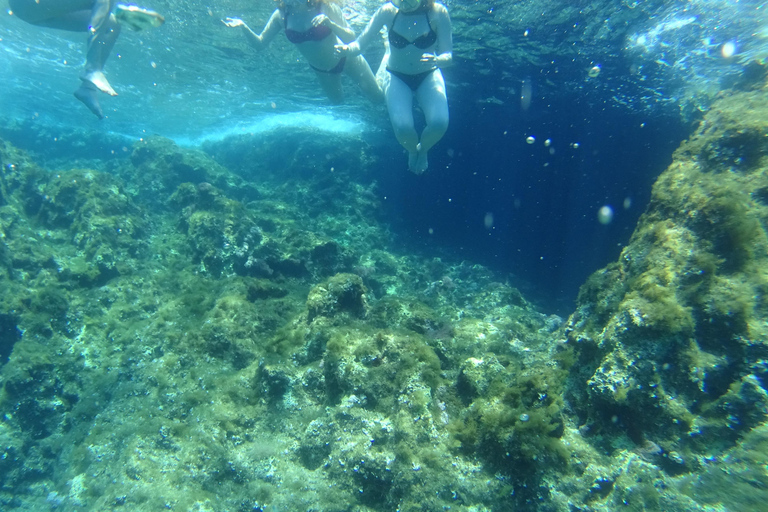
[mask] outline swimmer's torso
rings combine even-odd
[[[434,68],[434,63],[421,62],[421,55],[425,53],[435,53],[437,45],[437,33],[433,24],[434,8],[427,10],[420,9],[415,12],[403,12],[392,6],[387,25],[391,53],[388,65],[389,69],[408,74],[418,74]]]
[[[308,9],[291,9],[281,13],[286,36],[297,48],[307,60],[310,65],[320,69],[331,69],[338,63],[339,59],[335,52],[335,45],[342,43],[329,27],[321,26],[313,27],[312,21],[318,14],[329,14],[324,11],[324,4]]]

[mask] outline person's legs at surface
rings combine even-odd
[[[157,13],[131,4],[117,4],[117,0],[94,0],[90,16],[88,27],[89,34],[86,67],[81,79],[93,84],[101,91],[113,96],[117,94],[107,80],[103,73],[104,64],[109,57],[122,28],[121,20],[134,30],[140,30],[150,27],[158,27],[164,23],[164,18]],[[120,19],[115,13],[116,5],[120,15]]]
[[[75,97],[82,102],[99,118],[104,118],[98,99],[97,91],[113,95],[117,94],[111,86],[103,73],[104,66],[121,31],[121,25],[113,12],[117,5],[117,0],[9,0],[10,12],[21,20],[34,25],[69,31],[88,33],[85,69],[80,76],[82,84],[74,93]],[[133,30],[161,26],[165,19],[158,13],[129,4],[120,4],[122,18]]]
[[[403,82],[398,78],[392,76],[386,95],[386,102],[388,111],[395,135],[398,141],[409,153],[409,169],[415,172],[415,166],[418,155],[417,150],[417,146],[419,141],[417,133],[414,126],[413,109],[413,91]]]
[[[94,3],[89,26],[88,46],[85,71],[81,76],[82,80],[92,83],[101,91],[113,96],[117,95],[103,74],[104,65],[121,31],[121,27],[112,13],[110,12],[117,0],[98,0]]]
[[[8,0],[12,12],[24,21],[35,25],[69,31],[88,32],[88,45],[86,55],[86,67],[80,79],[91,83],[104,93],[116,95],[103,73],[104,65],[120,32],[120,26],[112,13],[117,0]],[[90,96],[90,87],[83,90],[78,90],[77,99]]]
[[[98,90],[112,95],[116,95],[103,73],[103,66],[120,32],[120,27],[111,13],[117,0],[8,0],[11,11],[22,20],[34,25],[68,31],[88,33],[88,44],[85,69],[81,76],[82,84],[74,93],[75,97],[83,103],[99,118],[104,118],[97,96]]]
[[[416,93],[417,99],[424,113],[426,125],[421,135],[418,150],[418,156],[416,166],[416,172],[424,172],[428,166],[428,152],[443,136],[447,130],[449,122],[449,114],[444,80],[439,68],[429,76],[420,86]]]

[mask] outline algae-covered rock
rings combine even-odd
[[[496,357],[491,356],[486,359],[470,358],[465,361],[461,368],[457,382],[457,390],[464,399],[470,403],[475,398],[488,392],[492,383],[503,374],[505,370]]]
[[[21,337],[21,333],[18,329],[19,317],[11,313],[0,313],[0,367],[7,362],[12,351],[14,345]]]
[[[364,317],[368,308],[366,297],[366,290],[361,278],[354,274],[338,274],[312,288],[307,299],[308,321],[312,321],[319,316],[332,317],[344,312],[354,317]]]
[[[120,272],[121,267],[131,257],[136,257],[145,245],[144,238],[147,233],[147,223],[145,215],[126,192],[120,179],[106,173],[89,170],[73,170],[55,174],[45,186],[43,199],[38,216],[43,225],[51,229],[65,229],[71,232],[75,245],[84,252],[85,261],[73,261],[72,265],[64,264],[78,280],[84,283],[102,283]]]
[[[225,195],[223,191],[208,183],[196,185],[192,183],[182,183],[170,197],[169,203],[179,214],[179,228],[187,237],[195,261],[201,263],[203,269],[216,275],[226,272],[237,272],[243,275],[271,276],[274,272],[265,259],[276,259],[276,253],[261,229],[257,218],[240,202]]]
[[[651,205],[621,260],[594,274],[581,290],[578,309],[562,331],[560,318],[539,311],[502,277],[479,265],[433,256],[426,258],[389,249],[387,228],[376,221],[377,198],[369,177],[356,182],[355,171],[373,159],[356,140],[337,155],[312,155],[328,141],[315,140],[293,149],[278,137],[262,148],[238,139],[239,154],[223,151],[236,171],[260,181],[258,192],[207,156],[155,138],[137,143],[132,162],[116,166],[116,174],[79,170],[46,174],[8,147],[0,145],[3,162],[17,165],[3,176],[0,215],[0,317],[0,373],[0,508],[82,510],[321,510],[329,512],[409,510],[504,511],[714,510],[725,499],[702,488],[736,475],[743,499],[728,498],[734,510],[760,502],[768,373],[764,347],[765,189],[762,149],[752,152],[764,115],[711,114],[745,126],[728,129],[712,127],[713,118],[676,155],[675,164],[658,180]],[[106,281],[93,274],[92,258],[107,249],[127,257],[129,272],[118,272]],[[122,216],[144,220],[126,243],[98,232]],[[259,160],[261,154],[291,156],[284,162]],[[750,108],[761,109],[762,99],[746,95]],[[737,108],[738,100],[723,99],[722,107]]]
[[[196,262],[201,263],[204,270],[217,275],[223,272],[272,279],[283,277],[304,277],[309,273],[321,278],[348,269],[354,260],[353,253],[339,243],[315,232],[297,228],[296,223],[286,217],[303,214],[296,208],[283,203],[266,200],[247,204],[228,196],[226,192],[208,183],[181,183],[169,199],[168,205],[179,214],[179,228],[187,237]]]
[[[460,444],[461,451],[475,453],[498,471],[511,475],[517,481],[532,485],[540,474],[559,469],[565,469],[568,458],[568,450],[560,441],[564,431],[564,413],[563,390],[567,368],[537,366],[526,368],[518,363],[507,360],[505,367],[489,356],[487,364],[484,359],[469,359],[463,366],[457,385],[467,406],[454,419],[449,427]]]
[[[152,198],[159,203],[164,200],[180,185],[187,182],[195,184],[208,183],[239,199],[256,199],[260,195],[257,189],[221,166],[203,152],[179,147],[172,140],[157,136],[152,136],[136,143],[131,154],[131,162],[137,174],[136,185],[144,197]]]
[[[653,443],[664,457],[657,462],[670,474],[686,473],[698,467],[697,457],[720,454],[768,419],[762,362],[768,355],[768,306],[762,299],[768,290],[768,136],[768,95],[761,91],[724,96],[712,105],[695,134],[675,152],[673,162],[654,184],[651,201],[619,261],[594,274],[580,290],[577,310],[567,324],[568,341],[575,349],[580,363],[572,368],[569,395],[585,431],[608,450],[614,449],[625,442],[640,447]],[[651,502],[645,506],[662,507]]]

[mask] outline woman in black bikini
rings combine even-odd
[[[344,98],[340,74],[345,73],[355,80],[365,95],[373,101],[381,101],[382,92],[366,60],[361,55],[340,57],[335,50],[336,45],[352,41],[355,35],[344,18],[341,10],[334,0],[276,0],[278,5],[260,35],[253,32],[241,19],[229,17],[222,21],[229,27],[241,27],[249,43],[257,49],[263,49],[281,30],[285,30],[286,36],[304,56],[315,73],[328,98],[335,104],[342,103]]]
[[[342,55],[358,55],[379,33],[383,26],[387,26],[390,51],[387,66],[391,78],[385,92],[387,106],[395,134],[399,142],[409,152],[409,169],[416,173],[423,173],[428,167],[427,153],[442,137],[447,129],[449,120],[445,83],[440,68],[449,66],[452,62],[452,32],[449,14],[445,6],[432,0],[392,0],[381,7],[373,16],[366,28],[355,42],[337,47]],[[413,101],[415,96],[424,113],[426,125],[420,137],[415,128],[413,114]]]

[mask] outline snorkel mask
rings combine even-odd
[[[409,12],[417,10],[422,4],[422,0],[391,0],[392,4],[400,10],[404,12]]]

